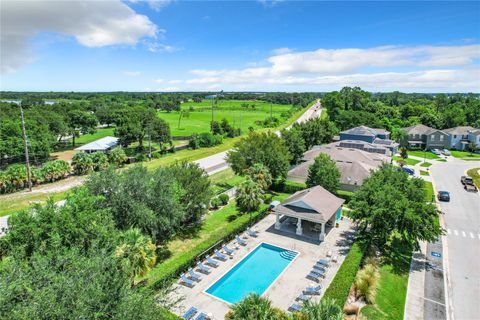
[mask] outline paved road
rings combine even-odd
[[[447,231],[447,235],[443,237],[444,251],[444,267],[446,272],[449,319],[459,320],[480,319],[480,197],[479,193],[465,192],[460,182],[460,178],[469,168],[480,167],[480,162],[465,161],[454,159],[444,163],[438,163],[432,166],[430,170],[435,189],[449,191],[452,199],[449,203],[441,202],[440,207],[444,213],[443,218],[444,226]]]
[[[199,164],[199,166],[203,168],[210,175],[228,168],[228,165],[225,160],[228,151],[229,150],[212,155],[211,156],[194,161],[194,162]],[[322,111],[321,106],[319,98],[316,103],[311,107],[296,120],[297,123],[301,123],[306,121],[311,118],[319,117]],[[279,132],[276,133],[279,134]]]

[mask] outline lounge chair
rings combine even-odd
[[[198,282],[203,278],[191,268],[188,269],[189,278]]]
[[[319,286],[307,287],[305,288],[304,293],[307,294],[313,295],[314,294],[320,294],[321,286],[322,285],[317,285]]]
[[[310,272],[306,277],[309,279],[313,280],[317,282],[321,282],[320,281],[322,277],[320,274],[314,272]]]
[[[181,274],[180,279],[181,277],[181,282],[187,286],[190,287],[194,287],[195,285],[195,283],[191,280],[186,277],[185,274]]]
[[[332,255],[332,251],[328,251],[326,254],[326,257],[330,258]]]
[[[302,306],[298,304],[294,303],[291,306],[290,304],[289,310],[291,310],[295,312],[298,312],[302,310]]]
[[[207,320],[211,318],[206,314],[202,312],[203,313],[201,313],[194,319],[197,320]]]
[[[302,292],[296,299],[296,300],[305,302],[309,300],[310,300],[311,297],[303,294]]]
[[[205,274],[209,274],[211,272],[211,268],[205,265],[201,262],[198,262],[197,265],[197,270]]]
[[[223,249],[225,252],[227,254],[231,256],[233,256],[235,252],[235,250],[230,248],[226,245],[225,246],[224,244]]]
[[[257,232],[252,230],[253,229],[248,228],[247,230],[247,234],[252,237],[257,237]]]
[[[192,307],[186,311],[183,315],[182,318],[186,320],[189,320],[193,318],[194,316],[198,311],[195,307]]]
[[[237,235],[235,239],[236,239],[236,242],[240,245],[244,246],[248,243],[246,241],[242,239]]]
[[[216,249],[214,253],[216,257],[217,258],[223,261],[226,261],[228,258],[226,256]]]
[[[313,273],[317,274],[322,277],[325,278],[326,270],[322,269],[318,269],[314,268],[311,271],[311,273]]]
[[[219,263],[210,256],[208,256],[210,255],[206,256],[207,264],[211,266],[216,268],[217,267],[219,266]]]
[[[318,264],[317,264],[313,266],[313,269],[318,270],[324,273],[326,273],[328,268],[326,266]]]
[[[319,265],[323,265],[327,267],[331,264],[330,263],[331,259],[319,259],[316,264]]]

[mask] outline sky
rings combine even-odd
[[[101,0],[35,1],[1,0],[0,16],[0,91],[144,91],[161,92],[184,91],[325,91],[338,90],[345,86],[359,86],[368,91],[438,92],[480,92],[480,2],[408,1],[365,2],[359,1],[247,1]]]

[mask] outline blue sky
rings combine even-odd
[[[346,85],[358,85],[371,91],[452,92],[478,91],[480,87],[480,2],[376,2],[224,1],[85,1],[52,2],[38,0],[30,3],[2,2],[1,90],[64,91],[177,91],[188,90],[325,91],[338,89]]]

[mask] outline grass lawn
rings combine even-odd
[[[429,176],[429,172],[428,171],[420,170],[420,175],[423,176]]]
[[[452,150],[451,152],[452,156],[466,160],[480,160],[480,154],[472,154],[468,152],[464,151],[460,151]]]
[[[219,210],[209,213],[206,217],[201,227],[197,232],[190,236],[180,237],[169,242],[166,246],[164,253],[164,257],[159,257],[157,265],[150,271],[146,277],[147,285],[151,285],[160,280],[164,279],[178,268],[188,261],[192,259],[249,221],[249,214],[239,214],[234,203],[231,203]],[[276,200],[285,200],[290,194],[282,193],[278,193],[272,198]],[[252,218],[257,215],[269,205],[263,204],[259,211],[252,214]]]
[[[424,162],[419,166],[424,167],[429,167],[433,164],[429,162],[428,162]]]
[[[210,178],[214,194],[219,194],[223,192],[232,188],[245,180],[245,177],[235,175],[235,174],[231,168],[226,169],[211,175]]]
[[[429,151],[424,152],[424,151],[419,150],[416,150],[412,151],[408,151],[408,155],[409,155],[422,158],[431,159],[439,159],[440,157]]]
[[[406,164],[411,166],[415,165],[421,161],[409,158],[404,159],[399,156],[393,156],[392,159],[398,162],[399,161],[405,161]]]
[[[426,194],[426,201],[429,202],[433,202],[434,198],[434,194],[433,185],[432,183],[428,181],[424,181],[425,188]]]
[[[479,189],[480,187],[480,176],[479,172],[480,168],[472,168],[467,171],[467,175],[473,178],[475,184]]]
[[[39,202],[45,202],[48,198],[52,197],[54,201],[58,201],[66,198],[68,191],[61,191],[63,192],[51,193],[34,193],[32,194],[26,193],[6,195],[2,195],[0,198],[1,207],[0,205],[0,216],[8,215],[21,210],[25,209],[34,203]]]
[[[109,128],[103,128],[97,129],[97,130],[94,134],[90,134],[82,135],[79,137],[75,139],[75,147],[77,147],[81,145],[86,144],[101,138],[108,136],[114,136],[114,132],[115,128],[111,127]],[[71,144],[71,139],[69,141]]]
[[[291,105],[272,104],[262,101],[224,100],[219,100],[217,105],[214,108],[214,121],[220,121],[225,117],[233,127],[239,128],[241,123],[241,131],[246,132],[250,126],[256,128],[260,128],[254,122],[258,120],[262,121],[270,116],[270,104],[272,107],[272,116],[281,120],[281,114],[291,109]],[[210,124],[212,117],[211,108],[212,100],[204,100],[198,103],[192,102],[186,102],[181,105],[182,110],[189,110],[193,107],[193,111],[189,111],[189,116],[181,119],[179,128],[179,122],[180,112],[169,112],[163,111],[158,113],[159,117],[167,121],[170,125],[172,136],[184,136],[196,133],[208,132],[210,129]],[[255,109],[242,107],[242,104],[255,105]]]

